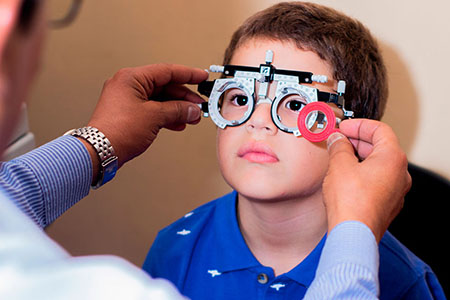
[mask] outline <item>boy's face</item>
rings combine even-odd
[[[328,166],[328,155],[325,142],[319,143],[312,143],[303,138],[279,130],[272,121],[270,111],[270,104],[262,103],[257,105],[250,119],[240,126],[218,129],[217,138],[217,152],[220,168],[225,179],[240,195],[252,200],[282,200],[295,199],[310,196],[319,192]],[[246,42],[235,51],[230,64],[258,67],[264,59],[267,50],[274,50],[273,64],[276,68],[311,72],[315,74],[326,75],[329,79],[333,78],[330,66],[313,52],[300,50],[293,44],[289,42],[272,41],[265,39],[254,39]],[[330,79],[328,83],[311,85],[323,91],[334,92],[334,82]],[[276,82],[271,82],[268,95],[272,100],[276,86]]]

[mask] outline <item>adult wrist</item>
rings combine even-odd
[[[71,135],[80,139],[87,148],[92,160],[93,166],[93,178],[91,188],[96,189],[113,179],[118,169],[118,158],[115,153],[115,151],[110,142],[105,135],[96,128],[91,126],[90,126],[70,130],[64,134],[66,135]]]

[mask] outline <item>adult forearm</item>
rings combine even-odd
[[[0,169],[0,183],[3,188],[20,208],[42,228],[47,226],[68,209],[88,194],[92,178],[92,165],[91,158],[86,148],[77,138],[66,136],[57,139],[9,162],[3,163]]]
[[[367,226],[360,222],[352,221],[348,221],[340,224],[333,229],[328,236],[321,257],[315,278],[307,292],[304,299],[368,299],[378,299],[379,291],[378,273],[379,261],[378,246],[375,237],[372,232]]]

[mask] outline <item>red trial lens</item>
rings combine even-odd
[[[300,132],[303,137],[312,142],[320,142],[325,140],[334,132],[338,131],[336,127],[336,118],[334,112],[330,106],[323,102],[311,102],[304,107],[300,112],[297,121],[297,125]]]

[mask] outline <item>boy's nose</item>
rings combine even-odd
[[[267,134],[272,135],[276,134],[278,130],[272,120],[271,115],[271,104],[265,103],[260,103],[255,106],[255,109],[249,120],[246,123],[246,129],[250,132],[255,132]]]

